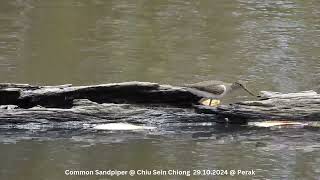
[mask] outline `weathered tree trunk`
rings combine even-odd
[[[316,121],[320,120],[320,95],[313,91],[307,91],[296,93],[292,93],[284,94],[276,92],[272,92],[262,91],[260,100],[254,101],[248,101],[240,102],[228,105],[222,105],[216,108],[212,108],[204,106],[197,106],[198,112],[220,115],[218,116],[223,117],[229,118],[233,120],[239,119],[248,120],[270,120],[274,119],[281,120],[301,120]]]
[[[126,82],[122,83],[105,84],[92,86],[74,86],[70,85],[52,86],[35,86],[24,84],[0,84],[0,123],[20,123],[34,121],[38,122],[49,121],[94,121],[123,119],[135,117],[146,118],[156,118],[167,112],[166,116],[179,119],[183,118],[192,121],[201,121],[201,117],[215,121],[224,122],[227,120],[232,123],[241,123],[249,121],[267,120],[271,119],[296,120],[310,120],[317,121],[320,117],[320,95],[313,91],[309,91],[297,93],[284,94],[273,92],[262,92],[261,100],[253,101],[247,101],[226,105],[222,105],[216,108],[197,104],[201,98],[195,95],[183,88],[167,85],[160,85],[156,83],[140,82]]]
[[[0,104],[13,104],[23,108],[28,108],[39,105],[45,107],[68,108],[72,107],[73,99],[87,99],[93,102],[102,103],[113,103],[158,104],[163,104],[179,106],[189,106],[194,102],[196,102],[199,98],[180,88],[167,85],[160,85],[156,83],[142,82],[127,82],[123,83],[106,84],[91,86],[73,86],[69,85],[51,86],[35,86],[16,84],[1,84],[3,94],[0,93]],[[16,96],[19,92],[20,96]]]

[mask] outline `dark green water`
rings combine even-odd
[[[107,1],[99,0],[85,1],[67,0],[0,0],[0,82],[15,82],[47,85],[69,83],[77,85],[129,81],[133,80],[175,84],[213,79],[231,82],[240,79],[248,82],[248,87],[255,91],[264,90],[291,92],[314,89],[319,91],[320,77],[320,1],[314,0],[305,1],[299,0],[205,0],[201,1],[175,0],[154,1],[146,0],[133,1],[129,0]],[[80,129],[54,129],[48,132],[30,127],[23,127],[13,131],[8,128],[1,127],[0,132],[0,179],[111,179],[107,176],[66,176],[63,172],[67,169],[107,170],[112,169],[126,170],[135,169],[231,169],[256,170],[256,176],[224,176],[217,179],[318,179],[320,175],[320,148],[319,129],[257,129],[245,127],[213,127],[206,125],[195,125],[183,123],[169,124],[159,122],[152,124],[161,130],[140,132],[93,132]],[[212,179],[212,176],[197,177],[169,176],[165,179]],[[135,179],[163,179],[163,176],[134,176]],[[116,179],[129,179],[128,175]]]

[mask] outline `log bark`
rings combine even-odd
[[[262,91],[260,96],[260,100],[254,101],[245,101],[227,105],[223,105],[216,108],[214,108],[203,106],[196,106],[198,112],[206,113],[211,114],[216,114],[222,117],[228,118],[235,122],[238,118],[246,121],[269,120],[280,120],[291,121],[295,120],[308,121],[320,121],[320,96],[317,92],[313,91],[305,91],[297,93],[290,93],[286,94],[275,92]]]
[[[69,84],[57,86],[36,86],[25,84],[16,84],[6,83],[0,84],[0,124],[9,124],[29,122],[57,122],[80,121],[88,122],[97,121],[112,121],[145,119],[156,120],[170,119],[170,121],[179,120],[198,122],[205,121],[227,122],[234,123],[244,123],[250,121],[258,121],[274,119],[283,120],[316,121],[320,119],[320,95],[313,91],[309,91],[285,94],[274,92],[263,91],[259,100],[253,101],[245,101],[216,107],[210,107],[198,104],[200,97],[181,87],[145,82],[127,82],[121,83],[104,84],[91,86],[73,86]]]
[[[123,103],[146,104],[164,104],[178,106],[189,106],[200,98],[178,87],[174,87],[169,85],[160,85],[156,83],[142,82],[126,82],[124,83],[120,83],[104,84],[92,86],[73,86],[67,85],[38,87],[34,89],[27,89],[21,88],[21,95],[18,99],[17,104],[19,107],[28,108],[38,105],[45,107],[70,108],[72,105],[74,99],[87,99],[93,102],[102,103]]]

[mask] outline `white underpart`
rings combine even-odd
[[[125,123],[110,123],[106,124],[99,124],[93,127],[93,129],[102,130],[149,130],[157,128],[155,127],[143,126],[139,126],[131,124]]]
[[[223,93],[221,95],[220,94],[218,99],[221,99],[227,92],[227,90],[225,86],[226,85],[218,85],[224,89]]]

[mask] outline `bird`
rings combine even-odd
[[[248,90],[242,81],[237,81],[233,83],[228,83],[221,81],[213,80],[209,80],[211,81],[205,81],[192,84],[187,84],[183,85],[184,88],[193,94],[201,97],[210,99],[209,106],[211,106],[212,100],[216,99],[220,100],[222,98],[226,95],[238,89],[242,89],[249,93],[250,95],[255,96],[257,96],[255,94]]]

